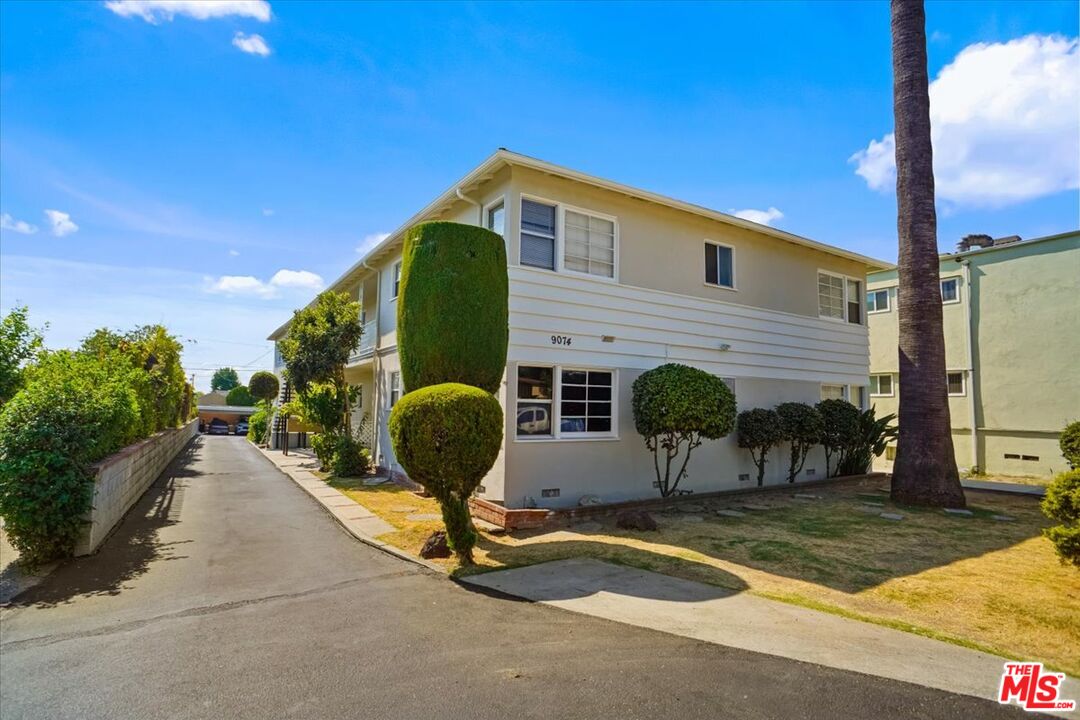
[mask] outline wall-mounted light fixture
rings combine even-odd
[[[723,351],[727,351],[731,349],[731,345],[726,343],[722,343],[718,345],[718,350]]]

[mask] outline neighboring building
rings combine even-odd
[[[506,412],[505,442],[501,455],[482,485],[480,496],[512,508],[574,506],[584,494],[594,494],[609,502],[656,496],[652,459],[632,424],[631,383],[643,371],[671,361],[697,366],[725,379],[735,391],[740,410],[788,401],[816,402],[823,397],[847,397],[862,404],[868,375],[868,341],[864,304],[866,271],[892,267],[879,261],[701,207],[595,177],[501,149],[405,223],[330,286],[360,300],[364,337],[348,369],[348,379],[362,387],[358,413],[374,419],[374,456],[380,465],[398,470],[386,427],[390,408],[402,394],[395,335],[396,305],[403,233],[415,223],[437,219],[484,225],[506,237],[510,285],[510,338],[506,376],[498,396]],[[756,475],[749,455],[730,437],[697,448],[681,488],[700,492],[749,486]],[[785,462],[774,452],[767,467],[768,483],[783,482]],[[821,478],[826,473],[822,454],[812,454],[802,477]],[[288,322],[269,337],[276,342],[288,333]]]
[[[223,391],[213,391],[200,396],[196,401],[199,422],[200,426],[204,426],[216,418],[229,424],[230,432],[234,432],[237,421],[246,420],[256,411],[255,407],[228,405],[226,398],[227,393]]]
[[[1080,311],[1080,231],[1023,241],[1016,237],[981,240],[983,246],[941,256],[940,265],[949,403],[956,460],[961,469],[978,468],[985,473],[1012,475],[1049,475],[1068,468],[1058,446],[1058,434],[1067,423],[1080,418],[1080,333],[1077,316]],[[871,355],[870,400],[880,414],[898,411],[898,321],[896,309],[897,273],[894,269],[871,274],[868,279],[868,319]],[[889,448],[881,468],[889,470],[896,448]]]

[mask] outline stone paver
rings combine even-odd
[[[892,513],[882,513],[878,516],[884,519],[892,521],[901,521],[905,518],[902,514]]]
[[[949,508],[945,508],[944,511],[946,514],[969,517],[973,516],[973,511],[965,509]]]
[[[721,516],[737,518],[745,516],[745,513],[736,510],[726,509],[716,510],[716,514]]]

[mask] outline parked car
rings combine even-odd
[[[517,425],[519,433],[527,435],[547,434],[551,432],[551,427],[549,411],[546,407],[534,406],[529,406],[519,410],[517,416]]]
[[[247,435],[249,427],[248,419],[241,419],[236,423],[234,431],[236,435]]]
[[[207,426],[207,434],[214,435],[227,435],[229,432],[229,426],[227,422],[217,418],[213,418]]]

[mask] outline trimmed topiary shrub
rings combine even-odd
[[[1063,455],[1066,460],[1072,469],[1080,469],[1080,421],[1074,421],[1066,426],[1062,432],[1059,439],[1059,445]]]
[[[255,402],[254,398],[245,386],[240,385],[228,391],[226,398],[226,404],[234,406],[244,406],[248,407],[253,406]]]
[[[272,373],[265,371],[258,371],[251,376],[248,386],[248,389],[253,398],[257,401],[268,403],[273,401],[279,395],[280,387],[278,378]]]
[[[790,456],[788,472],[788,481],[793,484],[797,476],[804,466],[806,458],[811,448],[820,443],[825,424],[820,413],[809,404],[797,402],[789,402],[778,405],[776,409],[783,441],[790,443]]]
[[[397,311],[397,337],[403,385],[409,391],[440,383],[461,383],[478,387],[492,393],[498,392],[505,369],[508,338],[508,278],[504,238],[484,228],[448,222],[429,222],[412,227],[405,236]]]
[[[1062,563],[1070,563],[1080,569],[1080,468],[1060,473],[1047,488],[1046,494],[1041,503],[1041,509],[1047,517],[1062,524],[1043,529],[1043,534],[1053,543]]]
[[[662,497],[672,496],[685,475],[691,452],[706,439],[714,440],[726,436],[734,429],[736,408],[735,395],[721,379],[702,370],[679,364],[669,363],[643,373],[632,384],[632,404],[636,431],[644,437],[647,448],[654,455],[654,468]],[[685,446],[685,453],[680,464],[677,458]],[[672,464],[679,466],[672,478]]]
[[[860,430],[860,412],[855,406],[845,400],[830,399],[819,402],[816,406],[824,421],[824,429],[821,440],[826,456],[826,475],[832,477],[838,472],[848,450],[856,443]],[[837,458],[836,469],[831,471],[831,459],[835,454]]]
[[[737,418],[737,435],[739,447],[749,450],[758,472],[757,483],[759,487],[763,486],[765,467],[769,450],[781,442],[783,438],[779,417],[776,411],[769,409],[756,408],[740,413]]]
[[[411,479],[421,484],[440,504],[450,546],[462,564],[471,564],[476,535],[468,509],[468,499],[497,459],[503,440],[503,412],[498,400],[491,394],[479,388],[457,383],[445,383],[417,389],[405,395],[394,406],[389,419],[389,431],[397,459]]]

